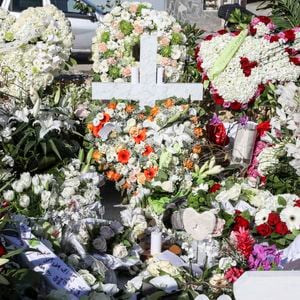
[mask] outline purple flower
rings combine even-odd
[[[222,123],[220,119],[219,118],[215,112],[213,115],[213,116],[210,121],[210,125],[217,125]]]
[[[249,120],[250,119],[246,116],[242,116],[239,121],[239,123],[243,126],[247,125],[247,124]]]
[[[266,244],[258,244],[254,245],[253,250],[248,260],[248,264],[250,269],[252,270],[256,270],[260,269],[265,270],[270,270],[275,267],[279,265],[280,261],[281,261],[280,252],[277,250],[275,245],[269,246]]]

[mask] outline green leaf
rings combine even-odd
[[[0,266],[4,265],[9,262],[9,260],[5,258],[0,258]]]
[[[166,295],[166,293],[162,291],[157,291],[159,292],[156,292],[151,295],[146,297],[146,300],[158,300],[162,299],[162,297]]]
[[[39,245],[40,243],[41,242],[37,239],[31,239],[30,241],[29,239],[29,244],[31,247],[35,247]]]
[[[278,200],[278,204],[282,206],[286,206],[287,202],[286,201],[283,197],[279,196],[277,202]]]
[[[0,274],[0,285],[9,285],[10,283],[9,282],[4,276]]]
[[[61,90],[59,86],[55,94],[54,100],[54,104],[57,105],[59,103],[61,95]]]
[[[18,255],[24,251],[24,250],[23,248],[19,248],[19,249],[12,251],[9,252],[5,255],[1,257],[5,258],[8,258]]]
[[[30,141],[26,143],[24,150],[24,155],[26,156],[31,148],[36,144],[36,141]]]
[[[49,140],[50,146],[53,151],[61,161],[62,159],[62,158],[53,140],[51,139]]]

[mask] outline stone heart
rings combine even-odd
[[[203,80],[210,82],[210,91],[216,104],[235,109],[246,108],[248,103],[254,101],[262,92],[265,84],[270,82],[295,81],[300,76],[299,55],[299,49],[300,27],[280,33],[272,33],[274,27],[269,18],[255,18],[250,27],[250,32],[246,29],[237,34],[230,33],[223,31],[210,36],[200,44],[197,50],[197,64],[200,71],[202,72]]]
[[[207,211],[208,212],[198,213],[192,208],[188,208],[184,210],[183,215],[183,223],[185,231],[192,236],[192,238],[199,241],[204,239],[208,237],[209,235],[213,233],[216,223],[216,219],[215,215],[211,212]]]
[[[1,84],[0,91],[18,98],[27,98],[31,96],[34,103],[38,91],[46,88],[46,86],[52,83],[55,75],[59,74],[64,67],[70,56],[73,38],[69,22],[66,18],[64,14],[51,4],[49,6],[32,8],[23,11],[17,19],[12,15],[6,11],[0,8],[0,80]]]

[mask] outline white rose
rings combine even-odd
[[[161,186],[163,190],[167,192],[172,193],[174,190],[173,182],[169,181],[166,181],[162,183]]]
[[[12,184],[12,186],[13,190],[14,190],[18,193],[22,193],[24,189],[24,186],[23,185],[20,181],[16,180],[18,181],[14,181]]]
[[[3,196],[4,200],[8,201],[12,201],[14,199],[15,195],[14,191],[12,190],[7,190],[9,191],[5,191],[3,194]]]
[[[107,248],[107,244],[105,238],[101,237],[97,237],[99,238],[94,239],[92,243],[94,248],[99,251],[102,252],[106,252]]]
[[[133,118],[132,118],[127,121],[126,129],[125,127],[124,132],[129,132],[130,129],[136,125],[136,120]]]
[[[84,269],[78,271],[78,272],[87,283],[91,286],[95,284],[96,280],[96,278],[87,270],[82,270]]]
[[[62,192],[61,195],[63,198],[67,199],[71,197],[75,194],[75,189],[72,187],[65,187]]]
[[[230,257],[224,257],[219,260],[219,268],[222,270],[226,270],[231,267],[234,266],[236,266],[237,263]]]
[[[30,199],[28,195],[21,195],[19,200],[19,204],[22,208],[26,208],[28,207],[30,203]]]
[[[127,248],[122,244],[120,244],[116,245],[113,249],[113,256],[114,256],[121,259],[126,257],[128,254]]]
[[[20,179],[20,181],[23,185],[24,189],[28,189],[31,185],[32,177],[31,179],[30,173],[26,172],[28,173],[25,173],[21,174]]]

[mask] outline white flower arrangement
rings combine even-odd
[[[70,25],[63,12],[59,11],[55,6],[51,5],[43,7],[30,8],[22,12],[18,19],[14,19],[14,17],[1,9],[0,14],[0,20],[5,16],[5,20],[0,26],[0,80],[5,84],[0,90],[1,91],[18,98],[27,97],[36,97],[36,92],[47,87],[52,82],[54,77],[63,69],[70,56],[73,37],[71,31]]]
[[[138,45],[140,36],[145,33],[156,33],[158,36],[159,49],[158,47],[157,63],[165,67],[165,73],[167,81],[177,82],[183,70],[184,61],[186,56],[186,48],[185,46],[186,38],[182,31],[181,27],[172,16],[166,12],[153,10],[150,3],[128,2],[124,2],[119,6],[115,7],[110,13],[105,15],[96,33],[93,43],[92,49],[93,69],[99,76],[99,80],[103,82],[118,81],[130,81],[131,71],[131,67],[136,66],[136,62],[132,52],[134,46]]]
[[[233,33],[220,32],[210,36],[199,45],[197,57],[198,65],[203,73],[203,78],[210,81],[210,91],[216,103],[222,105],[227,108],[230,107],[246,108],[248,103],[254,100],[260,95],[263,86],[269,82],[277,82],[296,81],[300,74],[300,68],[297,62],[295,64],[288,50],[299,48],[300,29],[298,27],[292,30],[292,37],[286,31],[279,34],[271,34],[270,32],[274,27],[270,19],[267,27],[258,17],[254,21],[250,27],[250,35],[246,29],[237,35]],[[226,60],[233,50],[234,43],[238,43],[242,41],[240,46],[226,65],[220,61],[220,54]],[[292,45],[286,43],[288,40]],[[253,33],[253,23],[255,28]],[[240,36],[245,35],[244,39]],[[232,46],[229,52],[229,46]],[[259,25],[263,25],[260,29]]]

